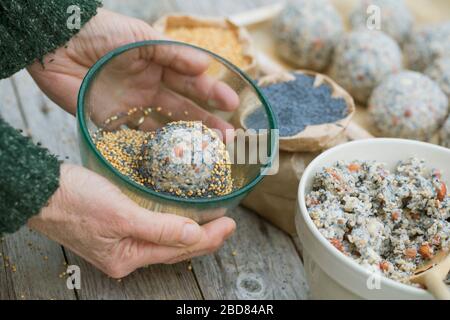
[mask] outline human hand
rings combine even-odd
[[[205,74],[210,62],[208,56],[188,48],[179,46],[145,46],[138,50],[132,50],[114,59],[96,80],[98,96],[94,103],[105,107],[95,109],[105,110],[105,115],[96,115],[104,120],[109,116],[137,107],[157,106],[162,108],[165,116],[169,115],[174,120],[192,120],[201,121],[210,128],[217,128],[224,131],[232,126],[198,106],[193,100],[203,102],[208,106],[223,110],[232,110],[238,107],[239,103],[238,95],[228,85]],[[146,40],[162,39],[162,36],[144,21],[120,15],[100,8],[97,14],[68,42],[66,47],[60,48],[44,57],[44,66],[39,62],[35,62],[28,69],[35,81],[50,98],[67,111],[74,114],[76,109],[77,96],[82,80],[91,66],[105,54],[118,47],[129,43]]]
[[[187,218],[174,215],[151,212],[140,207],[126,196],[115,186],[99,175],[81,167],[63,164],[61,167],[60,186],[50,200],[48,206],[42,209],[40,213],[28,221],[29,227],[42,233],[73,251],[113,278],[120,278],[145,265],[161,263],[173,263],[217,250],[235,229],[235,222],[226,216],[202,226]]]

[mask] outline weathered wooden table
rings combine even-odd
[[[214,254],[173,265],[158,265],[140,269],[124,279],[116,280],[109,278],[68,250],[25,227],[15,234],[4,237],[0,243],[0,299],[236,299],[306,299],[308,295],[298,241],[272,226],[253,213],[238,207],[231,215],[237,221],[237,231],[221,250]],[[10,78],[0,82],[0,114],[10,123],[32,137],[35,142],[39,142],[68,162],[80,164],[76,133],[75,118],[66,113],[44,96],[27,73],[23,71]],[[139,0],[129,1],[105,0],[105,7],[151,21],[167,12],[180,11],[199,14],[228,15],[274,1],[268,0]],[[81,289],[76,291],[67,289],[65,275],[66,265],[78,265],[81,270]]]

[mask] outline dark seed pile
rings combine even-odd
[[[314,77],[306,75],[294,74],[295,80],[270,85],[261,89],[268,99],[278,119],[279,123],[281,137],[293,136],[301,132],[309,125],[317,125],[327,123],[332,123],[344,118],[348,113],[348,109],[344,99],[332,97],[332,89],[327,83],[314,88]],[[260,129],[267,129],[267,117],[262,109],[258,109],[248,115],[244,122],[247,128]]]

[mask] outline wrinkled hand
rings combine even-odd
[[[50,200],[49,205],[38,214],[29,220],[28,225],[68,248],[100,269],[111,277],[120,278],[145,265],[160,263],[172,263],[212,252],[219,248],[235,229],[235,224],[232,219],[224,217],[202,226],[189,219],[171,214],[164,214],[147,211],[122,194],[120,190],[104,178],[81,167],[63,164],[61,168],[60,186]]]
[[[100,105],[110,116],[134,107],[158,106],[164,108],[163,112],[175,120],[197,120],[212,128],[226,130],[232,126],[201,108],[194,101],[200,101],[209,106],[224,110],[233,110],[239,106],[239,97],[228,85],[205,74],[210,62],[208,56],[188,48],[179,46],[147,46],[137,50],[132,50],[114,59],[96,80],[96,93],[98,97],[94,103]],[[51,99],[70,113],[75,114],[77,97],[82,80],[91,66],[104,55],[117,47],[137,41],[161,39],[163,37],[149,25],[143,21],[111,12],[100,8],[97,15],[91,19],[67,45],[44,57],[44,67],[40,62],[36,62],[27,69],[40,87]],[[106,116],[101,115],[105,121]]]

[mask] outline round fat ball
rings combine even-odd
[[[374,91],[369,100],[369,113],[373,124],[382,136],[394,137],[428,141],[439,129],[447,117],[448,111],[448,101],[446,96],[435,82],[428,77],[420,73],[411,71],[405,71],[390,76],[383,81]]]
[[[397,43],[391,38],[382,32],[378,31],[357,30],[351,32],[344,36],[342,40],[335,49],[333,63],[330,71],[333,78],[348,91],[360,103],[365,104],[373,90],[380,82],[384,78],[389,74],[397,72],[402,69],[402,56],[401,51]]]
[[[274,21],[273,26],[273,34],[276,42],[277,50],[280,56],[298,67],[313,70],[320,71],[324,69],[329,65],[332,55],[333,50],[343,32],[343,23],[341,17],[331,3],[327,0],[300,0],[289,3]]]
[[[418,71],[423,71],[436,59],[450,54],[450,21],[448,22],[424,26],[412,34],[409,40],[404,47],[405,55],[407,58],[409,68]]]

